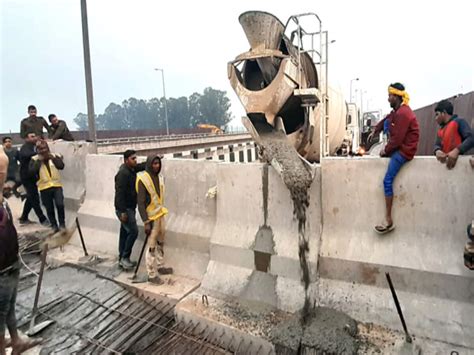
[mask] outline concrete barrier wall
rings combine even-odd
[[[78,208],[85,196],[86,167],[86,156],[92,153],[94,147],[92,143],[84,142],[75,142],[55,141],[49,143],[51,151],[62,155],[65,165],[65,169],[61,173],[61,178],[64,186],[63,187],[65,199]]]
[[[166,218],[167,230],[165,248],[165,261],[175,269],[175,273],[201,279],[207,267],[209,260],[209,251],[210,239],[214,229],[216,217],[216,199],[205,198],[207,191],[216,184],[217,162],[202,160],[194,160],[171,159],[163,161],[163,174],[165,182],[165,205],[170,212]]]
[[[395,195],[393,213],[396,230],[386,236],[379,236],[373,230],[374,226],[383,221],[385,208],[382,182],[388,163],[388,159],[325,159],[322,163],[322,200],[324,225],[320,258],[320,302],[344,310],[359,320],[380,323],[398,329],[400,325],[384,273],[390,272],[401,302],[409,328],[413,333],[460,344],[474,346],[472,335],[474,330],[474,274],[463,266],[463,250],[466,239],[466,226],[474,219],[474,171],[470,166],[467,157],[460,158],[455,168],[451,171],[431,157],[415,159],[403,167],[394,184]]]
[[[96,251],[108,253],[112,255],[118,254],[118,240],[120,224],[115,214],[114,201],[114,177],[123,161],[123,157],[116,155],[103,155],[91,154],[86,157],[86,197],[78,212],[78,217],[87,247]],[[80,245],[80,241],[76,234],[73,240],[73,244]]]
[[[341,309],[361,321],[372,322],[400,329],[399,320],[385,278],[385,271],[391,274],[410,330],[416,334],[472,347],[474,326],[474,275],[464,267],[462,257],[466,236],[466,226],[474,217],[474,173],[466,157],[460,158],[454,170],[449,171],[433,158],[417,158],[405,166],[395,181],[394,218],[397,230],[383,237],[376,234],[372,228],[384,218],[384,201],[382,183],[388,160],[376,158],[344,159],[332,158],[324,159],[316,174],[310,193],[307,234],[310,241],[311,297],[321,304]],[[241,164],[194,160],[170,159],[163,162],[166,187],[166,205],[170,211],[167,220],[166,262],[180,274],[202,280],[202,293],[223,297],[235,297],[243,301],[258,301],[290,312],[302,308],[304,297],[298,255],[298,241],[297,224],[293,217],[293,205],[288,191],[273,168],[259,163]],[[117,255],[119,224],[114,212],[114,177],[122,161],[120,156],[91,155],[86,156],[85,185],[86,197],[78,213],[88,248]],[[82,174],[74,175],[79,166],[64,173],[66,195],[78,200],[82,190]],[[217,199],[206,199],[205,193],[214,185],[218,186]],[[67,186],[76,179],[79,183],[73,188]],[[65,158],[67,167],[76,164]],[[135,254],[141,244],[136,243]]]
[[[86,190],[86,156],[93,152],[94,144],[81,141],[72,142],[58,141],[48,143],[52,152],[62,154],[65,165],[65,169],[61,171],[61,177],[63,185],[68,224],[72,223],[75,217],[80,205],[84,201]]]
[[[211,259],[202,284],[203,288],[206,292],[236,297],[243,300],[258,301],[286,310],[294,311],[302,307],[304,300],[304,289],[300,281],[301,277],[298,254],[298,236],[297,223],[293,216],[293,206],[289,192],[275,171],[266,165],[257,163],[241,165],[222,163],[217,167],[217,219],[215,228],[211,238]],[[311,204],[308,210],[308,222],[307,234],[310,240],[310,266],[313,272],[312,281],[316,281],[316,272],[320,235],[319,174],[318,170],[311,193]]]

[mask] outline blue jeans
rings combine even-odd
[[[121,223],[119,241],[119,259],[125,258],[129,258],[131,254],[133,246],[138,235],[138,228],[136,220],[136,213],[135,209],[127,209],[126,211],[128,218],[127,224],[122,222]],[[120,212],[116,211],[117,217],[120,217]]]
[[[386,197],[393,197],[393,183],[396,176],[400,170],[403,165],[407,162],[407,159],[401,155],[399,151],[395,151],[391,156],[387,171],[383,181],[384,187],[384,192]]]
[[[4,335],[7,327],[11,331],[16,329],[16,323],[15,306],[16,302],[17,290],[19,279],[19,267],[10,272],[0,275],[0,335]]]

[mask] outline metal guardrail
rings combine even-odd
[[[217,137],[228,137],[242,135],[246,134],[246,132],[241,132],[237,133],[230,133],[220,134],[204,133],[190,134],[186,134],[163,136],[151,136],[131,137],[121,138],[99,139],[97,141],[97,146],[106,146],[110,145],[123,143],[144,142],[169,141],[187,139],[191,139]]]

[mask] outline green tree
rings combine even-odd
[[[190,108],[192,125],[195,126],[200,123],[209,123],[221,127],[226,125],[231,121],[232,117],[230,111],[230,100],[227,96],[225,91],[217,90],[209,87],[204,90],[203,95],[195,93],[190,96]]]
[[[191,126],[189,113],[188,100],[186,97],[181,97],[177,99],[171,97],[168,101],[167,99],[169,128],[171,129],[182,128],[190,128]]]
[[[73,120],[76,125],[78,130],[83,131],[88,129],[88,118],[87,114],[82,113],[78,113],[74,119],[75,120]]]
[[[200,94],[196,92],[189,96],[188,102],[190,119],[190,123],[191,127],[195,127],[200,123],[205,123],[203,122],[203,118],[201,115],[200,104],[201,94]]]
[[[170,98],[166,100],[166,105],[164,98],[153,98],[147,101],[142,99],[130,98],[122,102],[122,104],[110,103],[104,111],[104,113],[96,116],[96,125],[98,130],[119,130],[142,129],[166,129],[165,110],[166,107],[170,129],[191,128],[195,127],[200,123],[207,123],[219,126],[224,126],[231,120],[230,107],[230,101],[227,97],[225,91],[216,90],[209,87],[204,90],[203,94],[198,93],[194,93],[188,97]],[[87,114],[79,113],[74,120],[79,130],[87,130]]]
[[[157,98],[153,98],[147,101],[147,106],[149,115],[149,119],[151,127],[158,129],[162,129],[164,130],[166,128],[163,104],[164,106],[164,100],[161,100]]]

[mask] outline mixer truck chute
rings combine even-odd
[[[269,130],[283,132],[290,144],[294,147],[301,157],[313,162],[318,160],[323,156],[335,154],[344,140],[347,109],[341,93],[328,85],[327,78],[327,32],[322,31],[321,24],[318,16],[314,14],[304,14],[290,17],[285,26],[277,17],[265,12],[251,11],[240,15],[239,19],[251,48],[228,64],[228,77],[232,86],[246,110],[247,116],[243,118],[243,123],[258,144],[262,144],[260,128],[268,135]],[[308,32],[300,25],[303,18],[311,18],[320,30]],[[310,38],[309,42],[318,45],[304,49],[304,38]],[[290,28],[290,24],[295,25],[295,29],[286,35]]]

